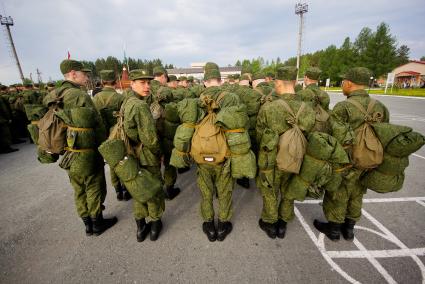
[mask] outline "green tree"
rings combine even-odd
[[[406,45],[401,45],[397,50],[397,66],[399,66],[405,64],[409,62],[409,58],[410,48]]]
[[[423,56],[419,59],[422,61],[425,61],[425,56]]]

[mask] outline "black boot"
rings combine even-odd
[[[344,224],[342,224],[341,229],[342,234],[345,240],[349,240],[350,241],[354,239],[354,227],[356,222],[354,220],[346,218]]]
[[[12,140],[12,144],[19,144],[24,143],[27,141],[22,139],[16,138]],[[31,139],[30,140],[31,142]]]
[[[124,196],[123,188],[121,184],[119,184],[116,188],[115,186],[116,196],[118,201],[122,201]]]
[[[4,154],[14,152],[19,150],[17,149],[16,149],[9,147],[4,148],[0,149],[0,154]]]
[[[104,219],[101,213],[99,216],[95,218],[91,218],[93,230],[93,234],[97,236],[101,235],[103,232],[110,228],[118,222],[117,218],[115,217],[108,219]]]
[[[189,171],[191,168],[190,167],[187,167],[183,168],[178,168],[177,170],[178,174],[182,174]]]
[[[85,231],[87,236],[91,236],[93,233],[92,223],[90,217],[82,217],[82,219],[85,225]]]
[[[172,186],[167,186],[166,189],[166,197],[168,200],[172,200],[173,199],[177,196],[179,195],[180,191],[180,189],[176,187]]]
[[[318,230],[327,236],[330,240],[334,241],[338,241],[340,238],[340,230],[341,224],[332,222],[325,223],[327,222],[321,222],[315,219],[313,223],[316,229]]]
[[[262,230],[266,233],[269,238],[275,239],[277,234],[277,230],[276,225],[278,224],[274,223],[269,223],[265,222],[261,219],[259,219],[259,225]]]
[[[209,241],[213,242],[216,241],[217,237],[217,232],[214,223],[214,221],[210,221],[208,222],[204,222],[202,226],[203,231],[207,236]]]
[[[250,187],[250,182],[248,178],[240,178],[242,179],[238,179],[237,178],[236,183],[244,188],[249,189]]]
[[[144,218],[143,219],[137,220],[136,219],[137,229],[137,241],[139,242],[143,242],[146,238],[149,233],[150,229],[150,224],[147,224]]]
[[[285,236],[286,232],[287,222],[281,219],[278,220],[277,229],[277,237],[281,239],[283,239]]]
[[[151,222],[150,239],[152,241],[156,241],[158,238],[162,229],[162,222],[159,218],[159,220]]]
[[[218,223],[217,234],[217,240],[219,241],[223,241],[226,237],[232,230],[232,223],[228,221],[224,222],[221,222],[219,219]]]
[[[125,189],[124,188],[123,195],[123,199],[126,201],[130,200],[131,198],[132,200],[132,197],[130,193]]]

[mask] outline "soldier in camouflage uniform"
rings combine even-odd
[[[75,204],[78,214],[84,222],[87,235],[99,235],[112,226],[117,222],[117,218],[103,219],[102,209],[106,194],[106,185],[103,159],[96,148],[106,139],[105,127],[89,95],[81,90],[81,86],[85,86],[87,79],[86,73],[82,71],[83,66],[79,61],[73,60],[63,60],[60,65],[60,69],[65,79],[58,88],[50,93],[45,97],[43,102],[47,107],[57,99],[57,94],[63,95],[63,110],[68,111],[74,108],[84,107],[91,108],[93,111],[96,126],[93,128],[95,132],[96,147],[88,150],[96,152],[95,159],[91,161],[91,168],[95,169],[93,173],[82,172],[72,173],[67,166],[67,171],[71,184],[74,189]],[[67,148],[67,151],[73,152],[75,150]]]
[[[231,175],[230,161],[228,158],[225,162],[218,164],[197,164],[197,183],[201,193],[201,215],[204,222],[202,226],[204,232],[210,241],[218,240],[222,242],[232,230],[232,223],[230,222],[232,215],[232,193],[234,186],[234,180]],[[221,75],[218,66],[214,63],[209,62],[205,67],[204,78],[206,89],[202,94],[201,97],[207,96],[216,101],[218,97],[223,91],[220,86],[221,84]],[[214,212],[213,199],[217,192],[219,210],[218,215],[218,225],[216,229],[214,222]],[[223,98],[219,103],[220,106],[223,101],[232,101],[238,104],[239,100],[238,95],[231,93],[226,93]]]
[[[263,208],[259,225],[262,230],[271,238],[284,238],[286,231],[287,222],[291,221],[294,217],[294,200],[286,199],[285,194],[287,191],[290,178],[292,174],[279,170],[276,165],[275,168],[270,170],[264,170],[260,168],[257,178],[257,185],[261,192],[263,199]],[[261,107],[257,117],[257,142],[260,146],[263,135],[265,129],[274,129],[273,110],[276,100],[282,100],[294,102],[297,107],[294,111],[296,114],[302,102],[297,103],[297,99],[294,88],[297,74],[297,68],[293,67],[280,67],[277,71],[275,81],[275,89],[269,99]],[[307,110],[308,106],[306,106],[305,111],[314,111],[311,109]]]
[[[343,174],[343,180],[338,190],[331,192],[326,191],[323,201],[323,208],[327,223],[314,220],[314,226],[332,240],[340,240],[340,230],[346,240],[353,240],[354,236],[354,226],[361,216],[362,200],[367,188],[360,183],[360,178],[365,171],[353,165],[353,168],[347,167]],[[348,131],[354,131],[364,123],[364,114],[352,104],[347,101],[353,100],[361,104],[366,110],[371,99],[365,88],[369,83],[371,73],[369,69],[362,67],[357,67],[348,70],[344,77],[342,88],[347,100],[336,104],[331,115],[331,126],[338,125],[346,127]],[[373,113],[378,112],[382,115],[382,122],[389,122],[389,113],[386,107],[380,102],[376,101],[372,111]],[[341,137],[335,136],[346,149],[349,154],[354,141],[342,141]]]
[[[160,167],[160,148],[155,123],[150,110],[150,106],[152,102],[152,96],[150,92],[150,82],[153,78],[146,70],[137,69],[130,71],[129,78],[131,81],[131,89],[128,93],[128,98],[123,102],[124,120],[124,130],[130,141],[133,146],[143,145],[139,156],[144,158],[139,160],[140,166],[146,169],[162,181]],[[137,226],[137,239],[139,242],[144,240],[150,229],[150,239],[154,241],[157,240],[162,229],[162,223],[161,218],[165,209],[164,193],[161,191],[156,195],[145,203],[141,203],[133,198],[133,212]],[[146,218],[150,218],[151,222],[147,225]]]
[[[115,91],[116,77],[116,73],[112,70],[103,70],[99,72],[102,81],[103,87],[101,91],[97,93],[95,97],[93,98],[93,102],[96,108],[101,115],[106,128],[107,133],[108,137],[112,127],[116,124],[117,120],[112,113],[119,111],[123,102],[124,98],[123,96]],[[113,169],[110,169],[111,182],[116,192],[117,200],[131,200],[131,195],[125,188],[120,181]]]
[[[11,133],[10,128],[12,121],[12,112],[9,104],[8,97],[7,86],[1,86],[0,107],[0,154],[11,153],[19,150],[10,147],[12,143],[12,137]]]

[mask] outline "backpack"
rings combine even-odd
[[[361,104],[357,101],[348,99],[347,101],[356,107],[364,116],[364,121],[355,131],[355,142],[352,148],[352,155],[351,153],[352,160],[355,166],[362,169],[370,169],[375,168],[382,163],[383,159],[383,147],[380,141],[376,135],[370,123],[380,122],[382,118],[382,114],[378,113],[372,113],[373,108],[376,102],[376,100],[371,99],[368,106],[366,111]]]
[[[49,106],[49,108],[45,115],[38,121],[39,135],[38,144],[40,149],[48,153],[55,154],[62,154],[67,144],[67,125],[56,114],[57,111],[63,108],[63,99],[64,95],[61,93],[65,90],[55,91],[56,99]]]
[[[276,157],[276,161],[278,169],[286,172],[298,174],[300,170],[305,152],[306,152],[307,140],[298,125],[298,120],[299,116],[303,111],[305,107],[305,103],[303,101],[296,115],[288,104],[283,100],[276,100],[276,102],[280,103],[287,111],[289,115],[288,122],[291,126],[291,128],[280,135],[279,139],[277,156]]]
[[[219,164],[225,161],[226,157],[228,157],[230,152],[224,132],[224,130],[215,124],[217,115],[215,110],[219,108],[218,104],[225,94],[223,91],[218,97],[216,101],[207,96],[205,97],[204,101],[207,105],[208,109],[208,114],[202,119],[200,123],[195,126],[195,131],[191,141],[191,147],[190,154],[197,164]]]

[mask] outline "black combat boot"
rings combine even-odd
[[[82,217],[82,219],[85,225],[85,231],[87,236],[91,236],[93,233],[92,222],[90,218],[91,217]]]
[[[232,230],[232,223],[228,221],[222,222],[219,219],[218,223],[217,234],[217,240],[219,241],[223,241],[226,237]]]
[[[114,216],[113,218],[108,219],[104,219],[101,213],[99,216],[95,218],[91,218],[93,231],[93,234],[97,236],[101,235],[103,232],[110,228],[117,223],[118,219]]]
[[[125,189],[123,191],[123,199],[126,201],[130,200],[131,198],[132,200],[132,197],[130,193]]]
[[[150,239],[152,241],[156,241],[158,238],[162,229],[162,222],[159,218],[159,220],[151,222]]]
[[[236,182],[236,183],[244,188],[249,189],[250,187],[250,182],[248,178],[239,178],[241,179],[237,179]]]
[[[213,242],[216,241],[217,237],[217,232],[214,223],[214,221],[210,221],[208,222],[204,222],[202,225],[203,232],[207,235],[209,241]]]
[[[179,195],[180,191],[180,189],[176,187],[175,188],[172,184],[172,186],[167,186],[166,189],[166,197],[168,200],[172,200],[173,199],[177,196]]]
[[[350,241],[354,239],[354,227],[356,222],[354,220],[346,218],[344,224],[342,224],[341,229],[342,234],[345,240],[349,240]]]
[[[283,239],[285,237],[287,225],[287,222],[281,219],[278,220],[277,229],[277,237],[281,239]]]
[[[139,220],[136,219],[137,229],[137,241],[139,242],[143,242],[146,238],[149,233],[150,229],[150,224],[147,224],[144,218]]]
[[[4,147],[6,148],[1,148],[0,150],[0,154],[4,154],[14,152],[19,150],[17,149],[16,149],[9,147]]]
[[[122,201],[124,197],[124,195],[123,188],[121,184],[120,184],[115,188],[116,194],[116,196],[118,201]]]
[[[318,230],[327,236],[330,240],[334,241],[338,241],[340,238],[340,230],[341,224],[332,222],[325,223],[327,222],[321,222],[315,219],[313,223],[316,229]]]
[[[277,234],[277,230],[276,223],[269,223],[265,222],[261,219],[259,219],[259,227],[266,233],[269,238],[275,239]]]

